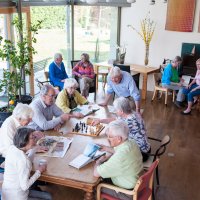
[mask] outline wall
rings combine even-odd
[[[163,0],[156,0],[156,5],[149,5],[150,0],[138,0],[134,3],[128,8],[122,8],[121,29],[121,44],[127,44],[127,49],[126,58],[125,62],[129,63],[144,64],[144,57],[145,51],[144,42],[136,32],[126,26],[129,24],[133,25],[137,30],[140,30],[140,20],[145,18],[146,14],[150,11],[150,18],[156,22],[156,28],[150,47],[149,65],[157,67],[162,63],[164,58],[168,58],[173,59],[177,55],[181,55],[181,50],[182,42],[196,43],[200,43],[200,33],[198,33],[199,14],[200,10],[200,0],[196,0],[196,6],[194,22],[193,28],[193,32],[181,32],[165,31],[165,25],[167,9],[167,4],[163,3]],[[153,90],[153,85],[152,76],[149,77],[148,84],[148,90]],[[140,80],[140,86],[142,81]]]

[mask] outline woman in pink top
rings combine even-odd
[[[188,87],[183,90],[183,92],[186,96],[187,94],[188,102],[188,106],[186,110],[182,112],[182,114],[187,115],[191,113],[191,108],[193,104],[197,100],[196,96],[200,95],[200,57],[196,62],[197,70],[196,75],[192,82],[190,83]]]
[[[77,76],[78,77],[78,81],[79,83],[82,96],[86,97],[86,99],[89,95],[89,88],[93,86],[94,86],[94,79],[95,75],[92,63],[89,60],[89,55],[85,53],[84,52],[81,56],[81,61],[76,64],[72,71],[73,75]]]

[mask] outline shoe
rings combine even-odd
[[[181,114],[184,115],[190,115],[191,113],[191,111],[187,112],[182,111]]]
[[[176,101],[173,103],[177,106],[175,107],[182,108],[183,106],[182,102]]]

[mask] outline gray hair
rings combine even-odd
[[[13,113],[14,114],[12,114],[15,118],[24,120],[32,118],[34,113],[32,109],[29,105],[20,103],[19,102],[15,108],[14,107]]]
[[[117,67],[112,67],[109,73],[109,76],[112,77],[120,76],[121,75],[121,71],[119,67],[115,66]]]
[[[78,88],[79,85],[77,81],[73,78],[67,78],[69,79],[65,79],[64,86],[65,89],[72,87]]]
[[[129,130],[128,125],[123,121],[119,119],[114,121],[113,121],[110,123],[109,123],[107,131],[111,131],[113,136],[118,136],[122,137],[123,141],[127,139],[128,138]]]
[[[54,88],[50,85],[47,84],[43,85],[40,91],[40,95],[43,96],[48,94],[49,90],[54,90]]]
[[[18,128],[17,131],[17,132],[14,137],[13,140],[14,145],[18,148],[22,148],[26,146],[28,144],[29,140],[30,134],[34,132],[35,130],[25,127],[20,127],[22,128]]]
[[[62,54],[60,53],[55,53],[54,57],[54,61],[55,60],[62,57]]]
[[[131,105],[130,104],[129,99],[128,99],[124,97],[120,97],[116,99],[115,99],[113,103],[113,105],[115,109],[116,110],[118,111],[119,110],[126,114],[130,114],[132,111]]]

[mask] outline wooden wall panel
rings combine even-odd
[[[172,31],[187,32],[192,32],[193,28],[194,15],[195,9],[196,0],[168,0],[167,14],[166,21],[165,29],[168,30]]]

